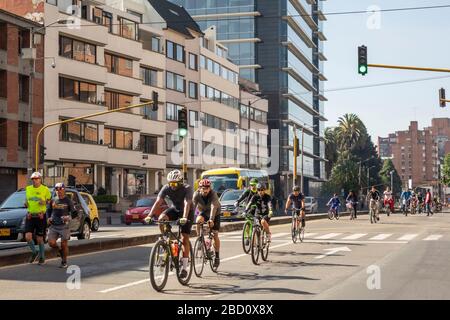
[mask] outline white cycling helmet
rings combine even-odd
[[[174,170],[170,172],[169,172],[167,176],[168,183],[169,182],[181,182],[183,179],[183,175],[181,171],[179,170]]]

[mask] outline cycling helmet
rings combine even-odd
[[[56,183],[54,187],[56,190],[59,189],[65,189],[65,187],[64,183],[59,182],[61,183]]]
[[[300,192],[300,187],[298,186],[294,186],[292,190],[294,192]]]
[[[168,182],[181,182],[183,179],[183,175],[181,171],[179,170],[174,170],[168,173],[167,178]]]
[[[266,190],[266,188],[264,184],[262,183],[258,183],[257,186],[258,191],[265,190]]]
[[[258,180],[255,178],[254,178],[250,180],[250,186],[256,186],[258,184]]]
[[[210,187],[211,185],[211,181],[208,179],[202,179],[201,181],[200,179],[199,186],[200,187]]]

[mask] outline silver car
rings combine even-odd
[[[244,209],[241,207],[236,210],[233,204],[237,201],[244,191],[245,190],[236,190],[228,189],[221,194],[220,200],[221,206],[221,220],[232,220],[241,218],[241,215]]]
[[[313,197],[305,197],[305,211],[308,213],[317,213],[318,211],[318,204],[317,200]]]

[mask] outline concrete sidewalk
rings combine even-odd
[[[70,256],[95,252],[99,251],[123,248],[156,242],[160,235],[159,228],[150,228],[147,235],[134,235],[122,237],[97,238],[86,240],[69,241],[69,254]],[[30,256],[30,250],[26,245],[25,247],[8,250],[0,251],[0,267],[27,263]],[[242,230],[245,221],[239,221],[235,222],[222,222],[220,232],[228,232]],[[273,217],[270,222],[271,225],[288,224],[291,222],[291,216]],[[308,221],[320,219],[328,219],[327,213],[319,213],[321,214],[307,215],[306,220]],[[46,245],[46,259],[56,258],[56,252]],[[343,212],[340,217],[350,216],[348,212]],[[367,214],[367,211],[360,211],[357,215]],[[191,236],[196,236],[194,227]]]

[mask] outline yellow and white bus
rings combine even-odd
[[[264,170],[257,170],[242,168],[230,168],[221,168],[208,170],[203,172],[200,179],[208,178],[212,184],[212,189],[220,195],[224,191],[228,189],[232,189],[239,190],[244,189],[249,185],[249,181],[254,178],[258,179],[259,183],[263,183],[267,186],[269,194],[273,194],[273,187],[271,182],[269,179],[268,173]],[[194,186],[197,190],[199,180],[197,180]]]

